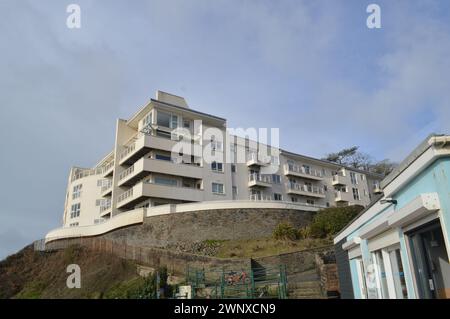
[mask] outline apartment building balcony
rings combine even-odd
[[[271,187],[272,185],[272,180],[271,175],[263,175],[254,173],[249,175],[248,186],[249,187],[257,186],[266,187]]]
[[[250,200],[255,201],[273,201],[272,197],[270,195],[266,194],[251,194],[249,197]]]
[[[104,165],[103,172],[103,177],[109,177],[113,175],[114,165],[114,161],[113,161],[109,163],[105,166]]]
[[[119,195],[117,202],[117,208],[129,208],[151,197],[156,198],[160,198],[183,201],[184,202],[196,202],[204,200],[204,191],[200,189],[188,187],[175,186],[145,182],[141,182]]]
[[[102,206],[100,206],[100,217],[103,217],[109,214],[111,214],[112,211],[111,202],[108,202],[106,205]]]
[[[103,197],[110,196],[112,193],[112,182],[109,182],[109,183],[101,187],[101,196]]]
[[[140,179],[151,173],[157,173],[166,174],[189,178],[196,179],[203,179],[203,169],[197,165],[193,164],[178,163],[173,161],[146,158],[142,158],[122,172],[119,176],[118,186],[130,186]]]
[[[335,202],[346,203],[344,202],[349,202],[351,200],[351,196],[350,193],[342,191],[335,191]]]
[[[271,160],[270,156],[264,156],[254,153],[252,153],[248,155],[246,160],[246,164],[248,167],[253,166],[266,166],[270,165]]]
[[[333,175],[332,180],[332,185],[335,186],[346,185],[346,181],[345,176],[344,176],[340,174],[335,174],[337,175]]]
[[[302,166],[294,165],[290,164],[286,164],[284,167],[284,174],[287,176],[295,176],[318,181],[323,180],[323,176],[321,171],[314,169],[308,169]]]
[[[288,183],[287,186],[287,193],[289,194],[293,194],[311,197],[321,198],[325,198],[326,196],[323,187],[315,186],[302,185],[294,183]]]
[[[178,153],[182,151],[186,155],[202,154],[202,147],[200,144],[198,139],[194,139],[191,141],[183,141],[183,142],[153,135],[138,133],[134,142],[128,145],[119,155],[119,165],[130,165],[134,163],[151,149],[155,149]]]

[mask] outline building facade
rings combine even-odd
[[[347,298],[380,299],[413,299],[450,298],[450,268],[449,259],[450,239],[449,235],[450,219],[450,136],[438,135],[431,135],[420,145],[389,175],[380,184],[383,194],[350,223],[334,240],[336,247],[342,297]]]
[[[116,124],[115,143],[112,151],[92,168],[71,168],[66,194],[63,227],[87,226],[100,223],[124,212],[144,207],[193,202],[226,201],[270,201],[287,202],[317,208],[342,205],[357,205],[367,206],[379,188],[380,176],[363,171],[293,153],[260,143],[249,137],[230,134],[225,119],[190,109],[184,98],[158,91],[155,97],[128,120],[119,119]]]

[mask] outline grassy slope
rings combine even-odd
[[[223,258],[228,258],[232,257],[241,258],[249,258],[260,257],[292,252],[301,250],[330,245],[332,241],[325,239],[307,239],[291,241],[289,240],[277,240],[270,237],[266,238],[246,240],[214,241],[207,241],[207,243],[215,247],[215,252],[212,256]]]
[[[142,284],[143,280],[136,274],[136,265],[130,261],[126,261],[112,255],[98,252],[93,253],[81,248],[70,247],[65,250],[49,253],[33,252],[33,247],[29,246],[0,262],[0,298],[125,298],[128,292]],[[81,289],[67,289],[66,280],[69,274],[65,272],[68,264],[78,264],[81,269]]]

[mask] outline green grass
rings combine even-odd
[[[330,245],[333,243],[327,239],[312,239],[312,238],[297,240],[277,240],[277,239],[270,238],[266,238],[243,240],[237,240],[221,241],[214,257],[225,258],[246,258],[261,257],[286,253]]]

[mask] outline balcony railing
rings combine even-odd
[[[104,165],[103,172],[107,172],[112,168],[114,167],[114,161],[113,161],[109,163],[105,166]]]
[[[298,173],[299,174],[310,175],[310,176],[322,178],[323,176],[322,172],[318,170],[309,168],[306,168],[302,166],[290,164],[286,164],[285,168],[286,168],[288,172]]]
[[[130,153],[134,152],[134,151],[136,147],[136,143],[134,141],[133,143],[128,146],[127,146],[125,150],[121,152],[119,157],[120,159],[121,160],[128,156]]]
[[[72,182],[78,180],[78,179],[94,175],[102,174],[103,172],[103,170],[100,166],[99,168],[93,169],[77,169],[77,170],[72,176],[71,182],[72,180]]]
[[[253,174],[249,174],[249,182],[257,182],[268,183],[272,183],[272,176],[270,175],[263,175],[255,173],[251,173]]]
[[[134,166],[135,165],[131,166],[121,173],[119,175],[119,181],[124,179],[126,177],[134,172]]]
[[[100,207],[100,213],[102,213],[110,209],[111,207],[111,202],[109,201],[107,202],[105,202],[107,203],[101,206]]]
[[[133,196],[133,188],[130,188],[130,189],[126,191],[120,195],[119,195],[118,199],[118,203],[123,201],[128,198]]]
[[[255,201],[271,201],[273,200],[271,196],[266,194],[251,194],[250,196],[250,200]]]
[[[101,187],[101,193],[103,193],[107,191],[112,188],[112,181],[109,180],[106,184]]]
[[[294,183],[288,183],[287,187],[291,190],[304,192],[322,195],[326,193],[325,192],[323,187],[308,185],[302,185]]]
[[[246,161],[249,162],[266,164],[270,164],[271,160],[271,157],[269,156],[263,156],[256,153],[249,153],[246,158]]]

